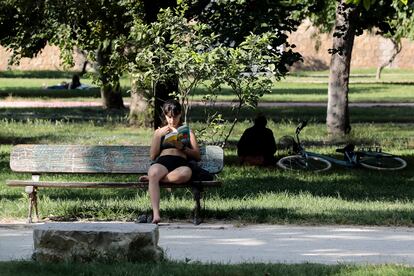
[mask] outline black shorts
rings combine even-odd
[[[169,155],[165,155],[163,156],[159,156],[155,161],[153,164],[160,164],[166,167],[168,171],[169,172],[170,172],[179,167],[184,166],[188,166],[188,160],[180,156]]]

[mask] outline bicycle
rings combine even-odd
[[[401,158],[388,153],[382,152],[381,147],[369,148],[363,148],[355,152],[355,147],[353,144],[349,144],[342,148],[336,150],[336,152],[344,153],[344,160],[337,159],[332,157],[311,152],[305,150],[299,138],[300,133],[307,124],[307,121],[303,121],[296,127],[296,139],[290,136],[288,136],[292,143],[293,155],[287,156],[280,159],[276,164],[280,167],[287,170],[297,170],[319,172],[327,171],[332,167],[332,163],[341,166],[350,168],[361,167],[376,170],[400,170],[406,167],[407,165],[406,161]]]

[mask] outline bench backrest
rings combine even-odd
[[[116,173],[125,174],[146,173],[151,163],[148,146],[95,146],[73,145],[17,145],[13,147],[10,159],[10,166],[13,171],[19,172],[42,173]],[[223,167],[223,149],[217,146],[203,146],[201,149],[201,160],[199,164],[201,167],[214,174],[220,172]]]

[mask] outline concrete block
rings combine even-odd
[[[115,223],[47,223],[47,224],[36,226],[33,233],[34,247],[33,259],[39,261],[45,262],[66,261],[73,262],[108,261],[112,262],[121,261],[160,261],[163,257],[163,251],[158,245],[159,235],[158,226],[153,224]]]

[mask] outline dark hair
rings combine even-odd
[[[75,74],[74,74],[72,78],[72,82],[69,85],[69,89],[75,89],[79,87],[80,85],[81,87],[80,79],[79,75]]]
[[[262,114],[258,114],[255,119],[254,121],[254,125],[260,127],[264,128],[264,126],[265,128],[267,124],[267,120],[266,117]]]
[[[174,117],[180,114],[181,114],[182,110],[181,105],[177,100],[171,99],[164,102],[162,109],[165,116],[172,116]]]

